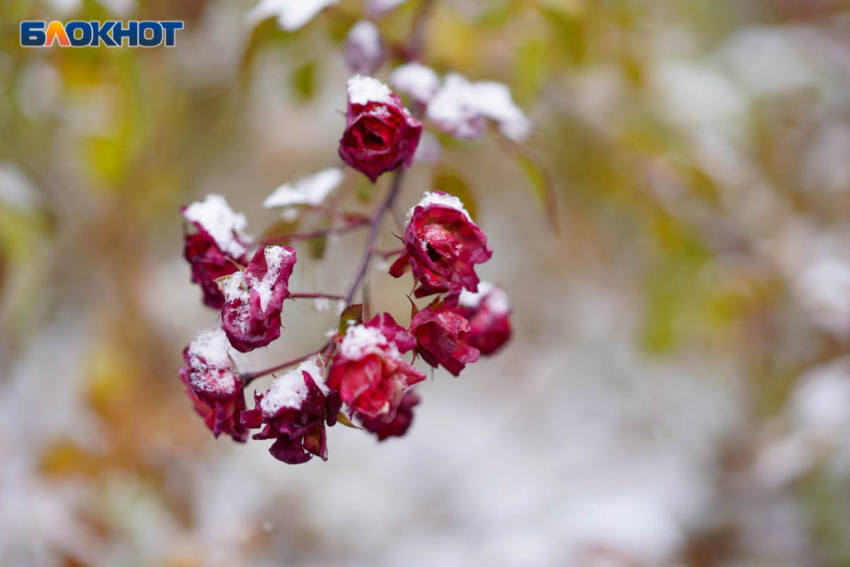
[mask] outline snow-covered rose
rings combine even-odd
[[[226,302],[222,310],[222,327],[234,348],[244,353],[269,344],[280,336],[282,302],[289,297],[288,282],[296,262],[296,252],[289,247],[269,246],[258,249],[251,261],[243,272],[236,272],[226,280],[222,286]]]
[[[229,435],[236,441],[245,442],[249,431],[241,423],[241,414],[245,409],[244,388],[237,371],[229,355],[230,346],[224,332],[219,328],[212,328],[203,332],[183,350],[184,365],[180,371],[180,376],[197,412],[204,420],[206,425],[217,437],[222,433]]]
[[[498,351],[511,337],[510,306],[507,296],[503,290],[487,282],[479,282],[479,292],[475,293],[466,291],[462,292],[458,299],[457,312],[467,319],[470,325],[470,332],[468,343],[473,347],[479,350],[482,355],[491,355]]]
[[[262,393],[255,392],[255,408],[242,413],[243,425],[253,429],[264,427],[253,439],[272,439],[276,440],[268,451],[277,459],[289,464],[299,464],[310,460],[313,454],[327,461],[327,442],[325,425],[335,425],[342,403],[338,393],[330,390],[324,383],[321,370],[315,362],[307,361],[296,368],[276,378],[269,389]]]
[[[394,277],[401,277],[410,265],[419,285],[415,292],[416,298],[446,292],[455,295],[463,290],[476,291],[479,280],[473,265],[488,261],[493,254],[485,235],[473,221],[458,198],[442,192],[425,193],[425,197],[411,210],[404,236],[405,251],[392,265],[389,272]]]
[[[224,198],[218,195],[208,195],[205,200],[180,209],[184,218],[196,227],[197,232],[193,234],[186,233],[184,237],[184,257],[191,267],[192,281],[202,288],[204,304],[213,309],[220,309],[224,305],[225,299],[215,280],[238,271],[238,265],[246,265],[247,238],[242,232],[246,225],[245,217],[232,211]]]
[[[388,87],[374,78],[357,75],[348,81],[347,125],[339,146],[339,155],[345,162],[365,175],[374,183],[382,173],[401,167],[410,168],[422,131],[422,125],[404,107],[399,97],[392,93]]]
[[[393,419],[405,393],[409,387],[425,379],[425,375],[400,357],[416,346],[415,339],[387,313],[376,315],[369,323],[349,327],[345,335],[337,338],[337,350],[330,369],[327,382],[330,388],[338,390],[343,400],[351,410],[365,418],[381,418],[388,421]]]

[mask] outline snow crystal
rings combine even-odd
[[[378,328],[361,325],[353,325],[348,328],[344,337],[340,345],[340,352],[344,358],[352,360],[357,360],[361,359],[369,354],[377,352],[389,352],[398,356],[398,351],[394,344],[388,342],[386,338]]]
[[[314,306],[317,311],[322,312],[330,310],[330,300],[327,298],[314,298]]]
[[[350,104],[366,105],[370,102],[378,102],[388,104],[395,104],[391,97],[392,93],[388,86],[376,79],[359,74],[348,80],[347,87],[348,96]]]
[[[265,248],[264,253],[268,271],[260,282],[254,285],[260,297],[261,310],[265,312],[272,294],[273,287],[280,274],[282,264],[285,259],[292,255],[291,251],[278,246],[269,246]]]
[[[427,111],[427,116],[440,127],[458,138],[467,139],[480,138],[484,133],[484,128],[481,122],[482,118],[488,118],[496,122],[502,134],[514,141],[521,142],[530,134],[532,125],[523,112],[513,101],[509,89],[503,84],[495,82],[485,82],[471,83],[464,77],[458,74],[448,74],[444,85],[433,97]]]
[[[306,371],[325,395],[328,393],[327,387],[324,383],[323,374],[318,365],[313,361],[304,361],[296,368],[274,379],[268,391],[266,391],[260,403],[261,409],[266,416],[272,416],[283,408],[300,409],[308,394],[308,389],[301,372]]]
[[[440,81],[438,75],[430,68],[415,62],[400,66],[393,71],[390,77],[390,82],[396,89],[409,95],[415,100],[426,105],[433,98],[440,88]]]
[[[245,216],[232,210],[223,196],[210,193],[203,202],[195,202],[185,209],[184,216],[187,220],[200,224],[204,229],[215,241],[221,250],[234,257],[238,257],[245,253],[246,249],[237,239],[248,240],[248,238],[243,232],[247,224]]]
[[[425,207],[433,205],[437,205],[452,208],[462,212],[471,222],[471,218],[460,199],[453,195],[444,193],[430,192],[426,192],[418,204],[408,210],[407,217],[407,222],[409,223],[417,206]]]
[[[219,372],[224,369],[229,369],[233,366],[229,356],[231,346],[224,331],[219,326],[202,331],[190,344],[188,349],[189,359],[189,365],[191,369],[190,378],[192,387],[200,391],[212,393],[232,393],[236,385],[236,381],[231,372]]]
[[[329,6],[338,4],[340,0],[262,0],[246,15],[246,20],[250,25],[255,25],[270,17],[275,16],[280,27],[287,31],[296,31],[308,23],[321,11]]]
[[[288,207],[299,205],[320,206],[331,192],[342,183],[344,176],[341,168],[334,167],[300,179],[293,183],[287,183],[282,185],[263,201],[263,208]]]
[[[463,290],[459,297],[458,301],[460,306],[475,309],[483,302],[490,311],[494,314],[507,314],[510,310],[510,304],[506,293],[500,288],[489,282],[481,281],[478,285],[478,292],[476,293]]]

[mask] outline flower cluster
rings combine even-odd
[[[281,186],[262,203],[265,208],[279,208],[285,223],[297,223],[306,210],[323,214],[333,226],[325,230],[269,236],[256,241],[246,234],[247,218],[233,211],[223,197],[214,194],[181,210],[186,223],[184,256],[191,267],[191,280],[201,287],[204,305],[219,312],[220,325],[204,331],[184,349],[180,377],[198,414],[217,438],[222,432],[243,443],[254,429],[253,439],[272,441],[269,452],[282,463],[297,464],[328,456],[327,428],[338,423],[370,432],[380,441],[405,435],[421,398],[414,389],[427,375],[414,365],[418,359],[433,368],[442,367],[455,377],[469,364],[498,351],[511,337],[510,308],[504,291],[479,279],[475,269],[493,256],[486,237],[458,197],[440,191],[428,192],[408,213],[400,250],[383,254],[386,258],[399,255],[388,271],[395,279],[412,273],[415,298],[429,298],[429,304],[415,308],[410,323],[403,327],[388,312],[364,317],[364,306],[370,305],[364,283],[383,219],[392,210],[401,188],[402,172],[417,160],[430,163],[440,159],[440,146],[432,133],[427,151],[418,151],[425,127],[419,118],[428,117],[430,126],[462,139],[482,135],[488,119],[497,123],[501,132],[514,140],[528,128],[527,121],[504,88],[492,83],[471,83],[450,74],[443,85],[437,73],[418,63],[406,63],[390,74],[394,85],[412,99],[412,113],[384,82],[359,74],[348,80],[346,124],[337,151],[343,162],[375,183],[386,172],[395,172],[394,180],[372,216],[341,213],[323,203],[346,180],[345,168],[336,166]],[[260,372],[242,372],[236,366],[239,356],[275,342],[280,337],[284,302],[305,298],[343,303],[338,329],[318,350]],[[360,227],[371,230],[367,246],[345,294],[290,292],[290,280],[296,268],[297,252],[287,244],[348,232]],[[347,63],[358,73],[375,73],[388,59],[378,25],[363,20],[352,27],[345,46]],[[249,16],[255,23],[275,15],[281,27],[293,32],[335,1],[314,2],[297,9],[295,4],[263,0]],[[253,408],[247,408],[244,391],[251,382],[266,375],[274,376],[268,388],[255,390]],[[377,17],[392,7],[370,10]],[[353,302],[359,291],[365,297],[362,304]]]

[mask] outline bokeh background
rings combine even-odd
[[[469,367],[459,380],[439,371],[418,389],[423,400],[409,435],[380,444],[362,432],[337,426],[329,431],[330,460],[289,467],[268,456],[266,442],[215,441],[192,410],[177,374],[184,345],[218,316],[204,308],[183,260],[180,206],[216,192],[249,217],[249,233],[259,235],[277,216],[259,205],[279,184],[339,163],[335,149],[344,125],[346,68],[340,44],[363,8],[352,0],[324,12],[298,33],[282,33],[271,20],[254,29],[244,22],[252,0],[0,0],[0,566],[104,566],[569,566],[573,567],[850,566],[850,5],[834,0],[437,0],[428,23],[423,61],[436,69],[506,83],[537,127],[520,154],[494,140],[445,144],[439,165],[414,165],[400,198],[406,208],[432,187],[461,188],[496,253],[478,273],[504,286],[513,301],[515,338],[502,354]],[[21,49],[17,29],[22,19],[181,19],[187,22],[174,49]],[[293,289],[341,292],[353,271],[365,235],[357,233],[317,246],[301,245]],[[303,302],[286,304],[282,339],[246,362],[255,369],[317,348],[336,316]],[[394,281],[378,265],[370,277],[375,306],[407,322],[409,281]],[[378,23],[389,44],[405,40],[420,0],[409,0]],[[366,211],[381,192],[350,172],[339,198],[346,209]]]

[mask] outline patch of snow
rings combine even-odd
[[[189,366],[194,371],[190,375],[191,385],[196,389],[204,392],[229,394],[233,392],[236,386],[236,379],[232,372],[233,366],[229,354],[231,347],[230,343],[221,327],[215,327],[202,331],[189,346]]]
[[[340,352],[344,358],[351,360],[358,360],[372,353],[389,352],[391,355],[398,356],[397,347],[388,341],[378,328],[361,325],[352,325],[347,330],[340,344]]]
[[[348,100],[350,104],[365,105],[371,102],[378,102],[386,104],[395,104],[391,97],[392,93],[388,86],[376,79],[358,74],[348,80],[347,85]]]
[[[418,204],[408,210],[407,217],[408,224],[413,215],[414,211],[417,207],[440,206],[452,208],[461,212],[471,221],[471,217],[458,197],[446,193],[432,192],[426,192]]]
[[[510,310],[510,305],[507,294],[499,287],[489,282],[481,281],[478,285],[478,292],[476,293],[463,290],[459,297],[458,301],[460,306],[476,309],[483,303],[494,315],[507,314]]]
[[[300,179],[293,183],[283,184],[263,201],[263,208],[290,207],[300,205],[304,205],[316,207],[321,205],[330,193],[334,191],[343,181],[344,175],[341,168],[334,167]]]
[[[321,11],[329,6],[338,4],[340,0],[262,0],[246,15],[246,21],[251,25],[255,25],[270,17],[276,17],[279,25],[284,31],[296,31],[308,23]]]
[[[260,404],[262,411],[268,418],[284,408],[299,410],[309,394],[302,372],[306,371],[325,395],[329,391],[324,383],[323,374],[318,365],[313,361],[304,361],[296,368],[274,379],[270,387],[265,393]]]
[[[245,253],[246,247],[237,239],[250,240],[243,232],[247,225],[245,216],[232,210],[223,196],[210,193],[203,202],[195,202],[185,209],[184,216],[187,220],[200,224],[204,229],[211,236],[222,251],[234,257],[238,257]]]
[[[428,104],[440,89],[440,81],[439,77],[435,71],[428,67],[416,62],[412,62],[398,67],[391,74],[389,80],[394,88],[409,95],[416,101],[424,104]]]

